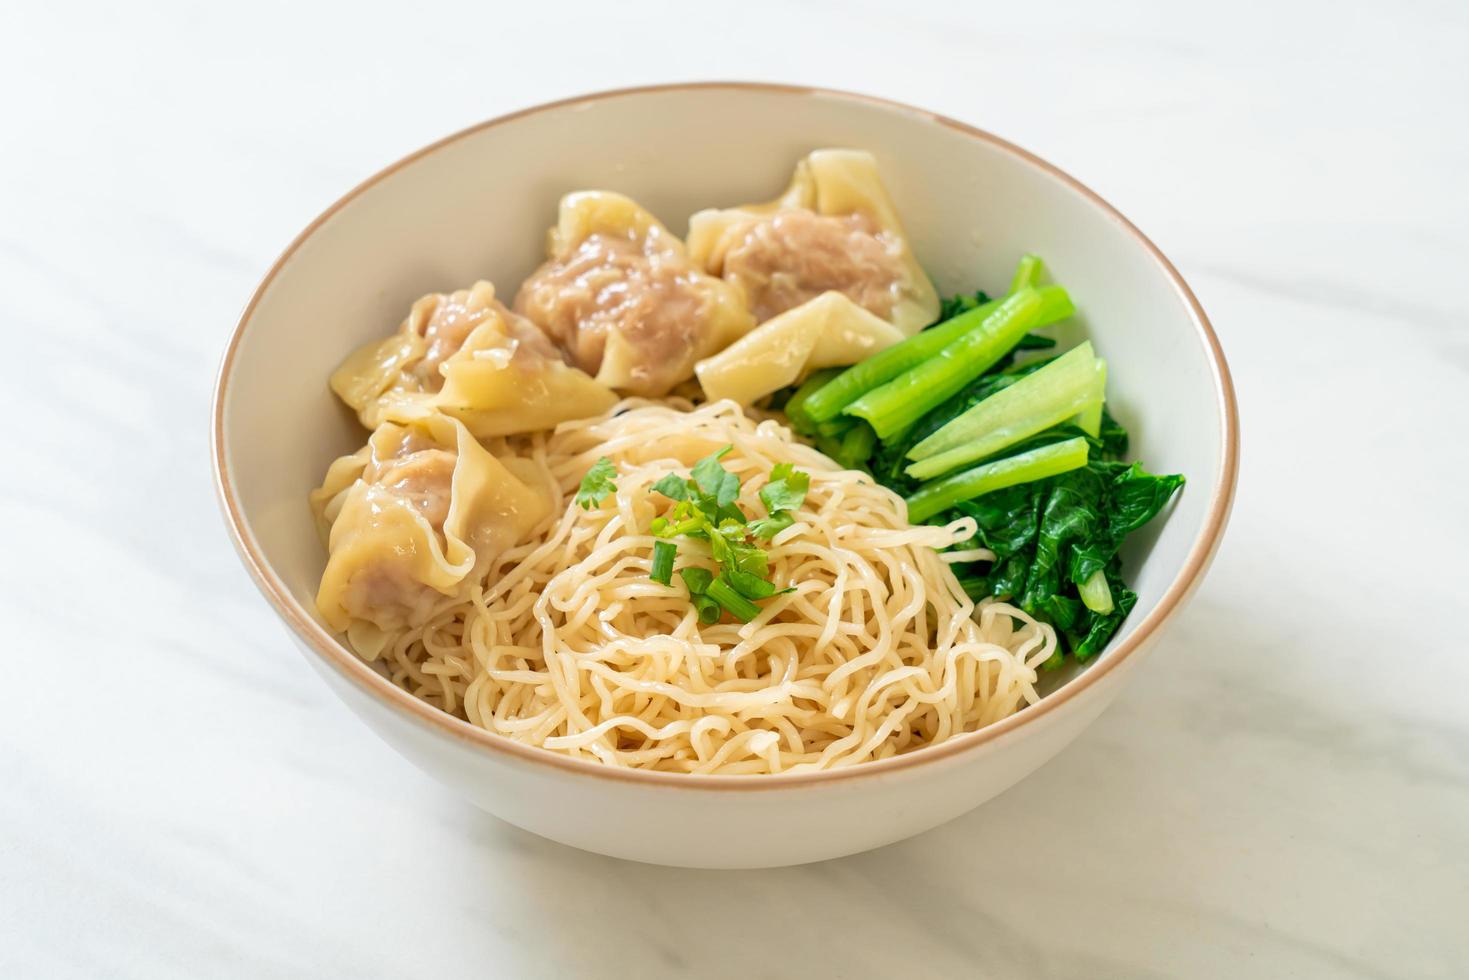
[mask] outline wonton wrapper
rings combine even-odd
[[[520,286],[514,308],[543,329],[577,365],[608,387],[637,395],[659,396],[693,376],[694,364],[745,334],[755,323],[735,289],[690,263],[683,243],[646,210],[625,195],[604,191],[583,191],[565,195],[560,204],[557,224],[548,232],[547,261]]]
[[[581,371],[566,364],[555,346],[532,324],[497,301],[492,284],[479,280],[470,289],[448,294],[429,294],[416,301],[397,333],[356,350],[331,376],[330,386],[369,429],[385,421],[407,421],[440,411],[462,420],[473,435],[482,438],[553,428],[559,422],[601,414],[617,401],[614,392]],[[435,333],[437,344],[424,336]]]
[[[893,203],[882,182],[875,158],[865,151],[845,149],[815,150],[797,164],[790,186],[778,199],[767,203],[701,211],[691,217],[688,244],[690,256],[700,267],[714,275],[735,279],[726,268],[726,257],[738,246],[756,223],[795,211],[805,211],[824,216],[860,216],[893,250],[897,272],[888,311],[876,311],[908,337],[934,321],[941,307],[935,289],[915,257]],[[747,305],[755,309],[753,298],[746,295]]]
[[[317,608],[331,629],[345,633],[355,650],[369,660],[378,656],[392,632],[420,622],[442,596],[456,596],[475,570],[517,542],[549,513],[550,503],[537,489],[534,464],[517,458],[498,459],[482,447],[459,421],[443,416],[428,416],[404,425],[388,422],[378,426],[363,449],[333,461],[321,486],[310,495],[311,507],[328,542],[329,556],[317,594]],[[393,468],[412,461],[416,459],[444,463],[444,454],[453,457],[449,479],[419,485],[416,489],[448,495],[447,512],[438,528],[413,501],[414,491],[401,489],[403,470]],[[400,477],[389,485],[375,481],[383,476]]]
[[[732,399],[743,405],[797,381],[815,369],[851,365],[905,338],[900,329],[856,304],[841,292],[829,291],[767,321],[717,355],[699,362],[695,371],[709,400]]]

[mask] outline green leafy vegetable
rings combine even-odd
[[[1002,596],[1056,627],[1065,639],[1061,647],[1083,661],[1105,647],[1138,599],[1123,581],[1118,550],[1124,538],[1162,510],[1183,483],[1183,476],[1158,476],[1122,460],[1128,449],[1128,435],[1102,401],[1106,365],[1093,357],[1088,378],[1072,371],[1090,352],[1028,358],[1023,354],[1055,347],[1054,340],[1029,332],[1072,316],[1076,310],[1063,287],[1040,284],[1045,270],[1037,256],[1022,256],[1002,300],[980,292],[944,299],[937,324],[843,371],[815,375],[790,396],[788,412],[793,428],[843,467],[866,469],[881,483],[910,498],[910,519],[948,522],[968,514],[980,526],[974,540],[958,547],[986,547],[997,559],[954,568],[961,584],[972,597]],[[794,508],[773,508],[765,501],[769,514],[743,524],[747,545],[772,536],[795,521]],[[977,407],[1040,372],[1049,373],[981,409]],[[1060,650],[1043,668],[1054,669],[1063,661]],[[724,578],[732,593],[756,601]]]
[[[961,547],[981,546],[992,550],[997,557],[987,570],[965,569],[959,573],[971,595],[1004,597],[1059,629],[1079,661],[1101,651],[1137,600],[1121,578],[1117,552],[1126,536],[1152,519],[1185,481],[1181,475],[1158,476],[1148,472],[1139,464],[1093,459],[1085,467],[1040,481],[1011,487],[958,503],[946,517],[971,516],[979,524],[975,540]],[[1103,582],[1113,605],[1110,611],[1094,610],[1083,598],[1080,587],[1087,584],[1094,603],[1106,607],[1100,600]],[[1102,582],[1092,580],[1100,573]]]
[[[959,294],[942,300],[938,321],[926,329],[931,329],[962,313],[991,302],[991,298],[984,290],[977,290],[971,294]]]
[[[764,577],[768,573],[768,558],[764,550],[749,541],[747,528],[726,526],[707,534],[715,560],[725,569],[733,569]]]
[[[1114,459],[1120,458],[1127,454],[1129,443],[1129,437],[1127,431],[1113,418],[1104,405],[1101,414],[1100,430],[1096,437],[1099,442],[1103,458]]]
[[[959,337],[980,324],[999,306],[999,301],[986,301],[982,304],[950,312],[946,307],[943,321],[852,366],[802,400],[800,408],[804,415],[814,421],[824,421],[836,418],[847,407],[863,395],[922,363]],[[793,419],[798,431],[802,431],[799,422]]]
[[[575,503],[584,509],[591,510],[598,506],[617,489],[613,479],[616,474],[616,466],[609,457],[603,456],[596,461],[583,478],[575,497]]]
[[[1099,569],[1078,586],[1079,595],[1084,605],[1094,612],[1104,616],[1113,612],[1115,606],[1106,577],[1105,569]]]

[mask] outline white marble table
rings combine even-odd
[[[80,6],[26,0],[0,8],[0,322],[10,363],[0,394],[8,435],[0,487],[0,619],[6,625],[0,703],[0,977],[565,976],[841,977],[1464,976],[1469,970],[1469,650],[1465,641],[1469,384],[1468,8],[1462,3],[1228,5],[1205,15],[1165,1],[1106,12],[1078,2],[978,5],[742,2],[709,21],[678,4],[398,5],[390,16],[285,4]],[[295,231],[350,184],[437,135],[511,108],[591,88],[709,75],[788,80],[873,91],[956,115],[1020,142],[1079,175],[1138,222],[1177,262],[1211,313],[1236,371],[1246,440],[1235,521],[1205,589],[1117,705],[1058,760],[989,806],[921,838],[860,857],[770,873],[700,873],[631,865],[571,851],[509,828],[460,802],[380,744],[330,696],[288,644],[227,545],[209,485],[205,417],[216,357],[251,286]]]

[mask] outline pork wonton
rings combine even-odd
[[[475,570],[514,544],[546,516],[551,504],[535,486],[534,466],[521,458],[498,459],[482,447],[459,421],[437,414],[404,424],[385,422],[377,428],[361,450],[333,461],[321,486],[311,494],[311,505],[328,543],[329,556],[316,599],[319,612],[331,628],[346,633],[355,650],[370,660],[379,653],[392,631],[420,623],[442,597],[456,595]]]
[[[936,291],[915,258],[872,154],[857,150],[819,149],[798,163],[790,185],[780,197],[768,203],[702,211],[690,218],[689,253],[698,266],[736,286],[758,321],[765,321],[829,291],[838,291],[909,336],[933,321],[940,310]]]
[[[568,194],[561,202],[557,225],[548,233],[548,260],[525,281],[515,298],[515,309],[546,331],[574,364],[603,384],[631,394],[657,396],[692,377],[695,362],[727,346],[755,325],[736,291],[727,283],[706,274],[689,261],[684,244],[642,207],[623,195],[600,190]]]
[[[369,429],[389,420],[403,422],[439,411],[460,419],[478,438],[552,428],[557,422],[599,414],[617,400],[611,390],[565,362],[559,350],[531,323],[500,304],[490,283],[478,280],[471,288],[448,294],[429,294],[415,302],[399,330],[386,339],[366,345],[351,355],[330,378],[331,387]]]

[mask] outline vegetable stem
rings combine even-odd
[[[1076,415],[1079,411],[1102,403],[1102,380],[1090,342],[1085,343],[977,403],[915,446],[907,455],[917,461],[905,469],[915,479],[933,478],[968,463],[985,458]]]
[[[1098,569],[1083,583],[1078,586],[1079,595],[1086,607],[1099,615],[1110,615],[1114,609],[1114,602],[1104,569]]]
[[[928,359],[948,344],[979,324],[1000,305],[1001,300],[993,300],[962,313],[896,344],[850,367],[805,401],[804,410],[814,421],[826,421],[839,415],[843,409],[866,393]]]
[[[813,416],[810,411],[809,401],[817,392],[825,389],[836,377],[842,373],[840,369],[832,368],[814,371],[797,389],[787,401],[783,409],[796,431],[809,435],[816,433],[816,422],[830,420],[836,413],[819,419]]]
[[[876,442],[876,435],[873,429],[865,423],[857,421],[855,425],[845,433],[842,439],[838,454],[835,458],[845,469],[857,469],[872,455]]]
[[[785,409],[790,417],[790,403],[796,403],[798,411],[814,422],[829,421],[868,392],[890,381],[927,360],[964,334],[980,325],[1001,306],[1003,300],[991,300],[939,323],[864,360],[840,373],[817,391],[803,398],[799,390]],[[1074,315],[1074,306],[1065,290],[1058,286],[1046,286],[1038,289],[1043,305],[1030,329],[1037,329]]]
[[[1038,256],[1031,254],[1025,254],[1020,260],[1011,282],[1009,292],[1013,294],[1026,287],[1036,285],[1043,268],[1042,260]]]
[[[1097,383],[1098,390],[1102,393],[1102,398],[1083,409],[1077,414],[1076,425],[1092,437],[1097,438],[1100,433],[1107,375],[1107,368],[1105,360],[1097,359],[1095,363],[1098,378]]]
[[[945,511],[961,501],[968,500],[999,489],[1042,479],[1085,466],[1087,462],[1088,444],[1084,438],[1076,437],[973,468],[926,484],[907,499],[909,521],[916,524]]]
[[[1026,287],[1005,300],[976,327],[963,334],[928,359],[883,385],[868,392],[846,407],[843,412],[867,419],[880,438],[886,439],[915,422],[926,413],[956,393],[1003,357],[1036,322],[1042,300],[1037,290]]]

